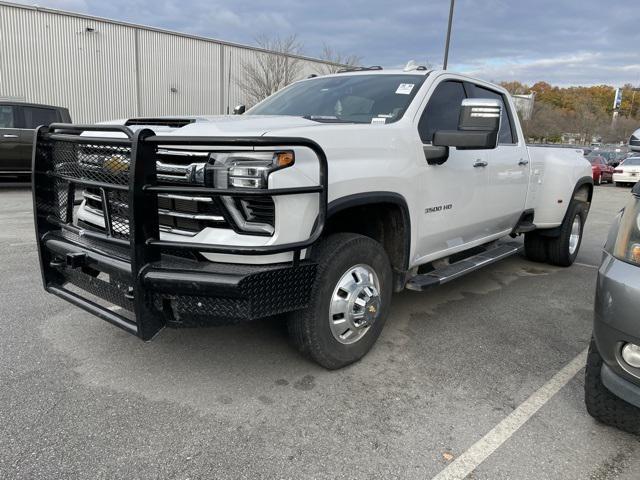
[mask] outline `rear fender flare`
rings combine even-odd
[[[587,205],[590,205],[592,199],[594,182],[592,177],[588,176],[585,176],[578,179],[567,204],[562,223],[564,223],[568,214],[570,204],[576,197],[579,190],[587,184],[589,187],[586,201]],[[556,237],[560,235],[561,226],[559,226],[554,228],[537,230],[539,234],[546,237]]]

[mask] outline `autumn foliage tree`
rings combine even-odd
[[[564,87],[558,87],[542,81],[529,86],[516,81],[501,83],[511,94],[535,93],[535,106],[531,120],[523,122],[526,136],[536,141],[545,142],[559,142],[564,133],[576,134],[581,143],[589,143],[593,137],[597,137],[608,143],[626,141],[632,131],[640,126],[640,92],[634,92],[632,85],[624,85],[623,90],[623,99],[617,121],[612,125],[613,104],[616,88],[607,85]]]

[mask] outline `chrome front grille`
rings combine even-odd
[[[235,228],[249,224],[264,225],[265,234],[272,234],[275,226],[275,206],[272,197],[228,197],[214,198],[202,195],[192,196],[169,194],[158,194],[158,218],[160,231],[188,236],[193,236],[206,228]],[[162,185],[205,185],[205,167],[209,159],[209,152],[201,151],[157,149],[158,159],[156,163],[158,183]],[[128,215],[128,191],[111,192],[99,187],[87,187],[83,193],[85,210],[89,213],[105,218],[105,202],[109,209],[106,216],[112,221],[106,221],[102,227],[92,223],[96,228],[116,237],[127,239],[129,234]],[[128,169],[121,173],[128,175]]]
[[[193,184],[204,185],[205,175],[205,166],[208,159],[209,153],[200,151],[183,151],[159,149],[157,153],[160,159],[157,162],[157,177],[159,181],[163,183],[184,184]]]
[[[158,194],[158,215],[160,231],[182,235],[193,236],[205,228],[210,227],[229,228],[219,204],[209,197],[195,196],[184,196],[168,194]],[[108,204],[111,211],[112,224],[116,230],[114,220],[117,220],[117,231],[112,232],[118,236],[128,236],[127,203],[110,198]],[[104,194],[100,188],[90,187],[84,190],[83,195],[85,202],[85,210],[90,213],[104,217]],[[114,211],[121,213],[114,217]]]

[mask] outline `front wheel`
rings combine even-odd
[[[601,184],[601,178],[600,176],[596,176],[594,179],[594,185],[596,185],[596,186]]]
[[[337,369],[356,362],[368,352],[379,336],[388,315],[393,284],[391,266],[386,252],[379,243],[365,236],[349,233],[338,233],[328,237],[312,250],[311,256],[319,264],[311,300],[307,308],[289,315],[288,327],[291,340],[301,352],[327,369]]]
[[[584,202],[573,200],[570,205],[566,216],[560,228],[560,236],[548,239],[548,260],[550,264],[561,266],[569,266],[573,264],[578,254],[581,245],[587,213],[586,206]]]

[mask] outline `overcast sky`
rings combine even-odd
[[[23,1],[19,2],[78,12],[247,44],[255,44],[256,36],[263,33],[298,34],[307,55],[315,56],[320,53],[323,42],[342,52],[360,56],[364,65],[400,66],[411,59],[441,67],[450,0],[321,0],[53,0]],[[465,72],[492,81],[517,80],[531,84],[539,80],[562,85],[588,85],[605,83],[618,86],[625,83],[640,84],[640,19],[637,0],[457,0],[450,55],[450,69]]]

